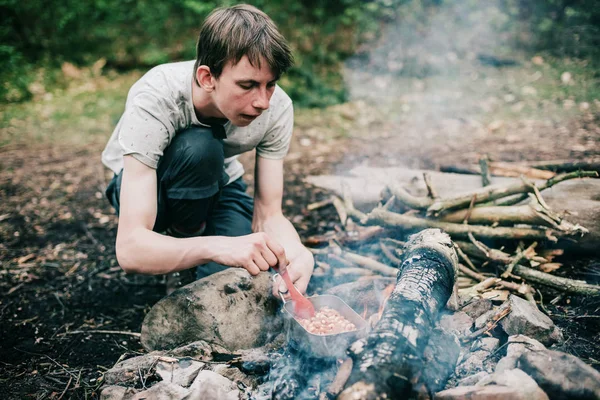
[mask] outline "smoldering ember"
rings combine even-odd
[[[600,246],[600,182],[595,171],[552,172],[519,165],[519,178],[495,178],[493,186],[487,183],[490,177],[395,168],[355,168],[348,176],[311,176],[307,181],[332,193],[328,199],[307,206],[313,212],[336,211],[343,229],[305,238],[317,258],[311,300],[317,309],[328,305],[353,325],[351,330],[326,334],[314,333],[294,316],[290,301],[284,306],[270,295],[271,278],[267,273],[252,278],[245,270],[224,271],[184,286],[154,305],[146,316],[141,331],[141,343],[149,353],[122,359],[103,375],[102,399],[401,399],[600,399],[600,373],[577,357],[564,351],[565,335],[547,314],[544,305],[566,295],[586,297],[596,302],[600,295],[600,286],[555,274],[561,265],[554,260],[566,251],[582,255]],[[517,165],[502,165],[505,171],[515,170]],[[496,167],[484,161],[484,171]]]

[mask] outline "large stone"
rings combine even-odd
[[[505,332],[509,335],[514,335],[521,334],[537,340],[546,345],[549,345],[563,340],[562,333],[559,328],[555,326],[551,319],[540,311],[532,304],[528,301],[512,294],[508,300],[511,308],[511,312],[500,323]]]
[[[499,360],[496,366],[495,372],[501,372],[503,371],[517,368],[517,362],[520,356],[524,353],[530,351],[545,350],[545,346],[537,340],[528,337],[524,335],[513,335],[508,338],[506,356]]]
[[[133,388],[126,387],[117,385],[111,385],[103,387],[100,396],[100,400],[118,400],[129,399],[135,395],[138,391]]]
[[[235,383],[228,379],[212,371],[204,370],[199,373],[194,382],[190,388],[190,394],[188,399],[193,400],[239,400],[240,396],[240,392]]]
[[[164,399],[173,400],[183,400],[189,398],[190,390],[182,387],[176,384],[167,382],[159,382],[150,388],[138,393],[131,397],[131,400],[149,400],[153,399],[160,400]]]
[[[548,396],[538,385],[532,378],[523,371],[519,369],[513,369],[490,375],[480,380],[477,384],[477,386],[484,386],[494,384],[509,387],[515,389],[520,394],[522,399],[533,400],[548,400]]]
[[[563,400],[572,399],[600,399],[600,373],[576,357],[565,353],[545,349],[541,351],[533,351],[522,354],[518,360],[518,366],[533,378],[544,391],[553,399]]]
[[[476,319],[493,308],[492,300],[486,299],[480,298],[482,299],[473,299],[460,309],[472,318]]]
[[[464,312],[460,311],[454,313],[446,314],[442,315],[439,322],[440,328],[450,333],[454,334],[459,338],[465,337],[471,333],[471,329],[473,325],[473,318]]]
[[[202,340],[221,345],[230,350],[245,349],[265,345],[282,327],[282,318],[277,312],[280,302],[271,295],[272,282],[268,273],[261,273],[253,278],[246,270],[231,268],[192,283],[177,290],[157,303],[145,317],[141,331],[141,343],[147,350],[170,349],[195,341]]]
[[[104,373],[104,384],[109,385],[120,385],[141,386],[143,380],[147,379],[147,377],[154,375],[156,365],[163,353],[161,352],[154,352],[152,353],[127,359],[116,364],[109,370]]]
[[[156,366],[156,373],[160,376],[163,381],[173,383],[183,387],[189,387],[205,364],[205,363],[183,358],[185,359],[176,359],[169,362],[163,361],[159,361]]]
[[[439,392],[434,395],[434,400],[529,400],[531,399],[523,397],[517,388],[511,388],[499,385],[489,385],[487,386],[461,386]]]

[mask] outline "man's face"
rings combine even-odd
[[[212,94],[213,102],[219,112],[234,125],[242,127],[248,125],[264,111],[268,109],[270,100],[275,90],[276,78],[265,60],[261,59],[261,68],[251,65],[248,59],[245,55],[237,64],[233,65],[229,61],[225,66],[219,78],[214,81],[215,85]]]

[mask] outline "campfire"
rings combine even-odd
[[[546,348],[564,340],[561,332],[536,304],[537,284],[572,293],[598,295],[600,288],[590,284],[552,275],[553,259],[564,251],[560,248],[538,249],[538,242],[576,236],[588,230],[553,213],[539,192],[567,178],[555,177],[540,186],[511,183],[510,195],[522,197],[518,189],[532,194],[532,207],[539,207],[535,219],[515,220],[509,225],[499,217],[485,220],[476,204],[498,200],[499,188],[491,188],[470,196],[439,198],[433,184],[424,178],[429,197],[419,198],[397,185],[384,190],[384,203],[367,214],[356,209],[348,190],[321,203],[308,206],[312,210],[333,205],[346,229],[307,238],[305,242],[313,247],[317,265],[312,284],[320,290],[309,298],[317,313],[311,318],[295,317],[292,302],[283,303],[269,295],[271,282],[267,273],[253,279],[242,270],[226,271],[190,284],[157,303],[148,314],[142,328],[142,343],[151,353],[121,361],[104,374],[103,399],[134,397],[288,399],[464,398],[473,395],[527,398],[599,396],[600,374],[573,356]],[[398,232],[425,229],[402,242]],[[567,385],[567,376],[579,376],[581,385]],[[503,249],[492,247],[496,242],[505,244]],[[556,360],[551,367],[544,359]]]

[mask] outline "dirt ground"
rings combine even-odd
[[[113,257],[117,219],[101,194],[108,176],[99,163],[100,148],[2,148],[0,184],[0,255],[2,262],[0,286],[2,293],[0,304],[1,330],[0,391],[12,398],[93,398],[101,381],[102,372],[113,365],[121,355],[131,355],[143,351],[137,337],[117,332],[139,332],[144,315],[165,293],[164,278],[125,275]],[[368,160],[377,160],[371,164],[390,165],[389,159],[413,160],[410,166],[433,167],[436,160],[465,160],[464,151],[453,152],[442,146],[428,152],[429,158],[424,158],[404,141],[399,145],[389,138],[344,138],[320,141],[299,128],[287,164],[284,207],[286,215],[290,217],[303,237],[329,230],[336,224],[334,212],[326,209],[311,213],[305,210],[307,205],[326,196],[322,191],[305,185],[302,180],[304,175],[328,173]],[[581,301],[567,296],[551,307],[560,317],[554,321],[567,329],[567,349],[597,367],[600,354],[596,345],[600,303],[587,301],[583,314]],[[507,152],[515,159],[532,159],[531,149],[524,149],[522,145],[481,141],[471,144],[480,151]],[[569,264],[569,272],[580,266],[578,277],[587,272],[589,281],[600,282],[600,261],[596,258]],[[575,136],[555,137],[556,151],[545,155],[554,159],[571,156],[565,149],[580,139]],[[110,334],[92,333],[96,330],[117,331]],[[251,157],[246,155],[244,164],[249,165]],[[316,142],[306,147],[306,138]],[[575,126],[588,122],[571,121]]]
[[[127,333],[139,332],[144,315],[165,293],[164,277],[126,275],[117,264],[114,252],[117,219],[102,193],[110,176],[100,163],[103,142],[90,145],[70,145],[55,143],[21,145],[11,144],[0,147],[0,394],[7,399],[97,398],[103,372],[120,359],[143,351],[138,338]],[[326,110],[298,111],[293,144],[286,161],[284,210],[303,238],[339,227],[335,212],[327,207],[309,213],[306,206],[329,195],[302,182],[305,175],[343,172],[359,164],[437,169],[446,164],[475,163],[483,153],[497,161],[572,159],[600,156],[600,101],[579,101],[564,90],[557,98],[543,97],[541,83],[547,78],[561,83],[560,71],[526,59],[518,69],[485,68],[467,56],[468,64],[455,78],[441,77],[442,81],[420,77],[402,77],[393,73],[398,67],[389,60],[395,54],[387,52],[385,66],[375,78],[363,79],[363,71],[378,69],[378,56],[357,58],[348,73],[352,101]],[[600,369],[600,301],[543,291],[543,300],[555,323],[565,329],[566,343],[561,348]],[[600,284],[600,257],[567,254],[558,273]],[[243,155],[246,171],[252,171],[252,155]],[[244,178],[253,181],[250,172]]]

